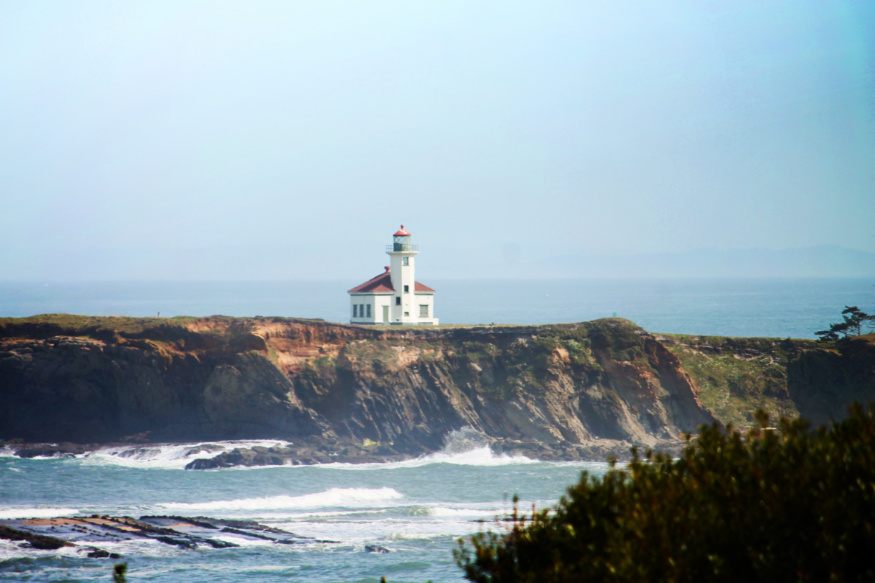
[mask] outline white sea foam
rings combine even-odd
[[[454,453],[439,452],[423,458],[431,463],[441,463],[474,466],[498,466],[528,464],[539,463],[538,461],[519,455],[512,456],[504,454],[500,454],[496,455],[488,446],[484,446],[462,452]]]
[[[441,451],[409,460],[397,462],[366,464],[351,464],[341,463],[327,464],[322,467],[359,470],[413,468],[439,464],[445,464],[469,466],[502,466],[541,463],[521,455],[513,456],[502,454],[495,454],[489,446],[485,436],[470,426],[448,433],[444,441],[444,446]]]
[[[523,456],[511,456],[504,454],[495,454],[487,445],[462,452],[448,453],[443,451],[403,461],[378,463],[364,463],[360,464],[336,462],[321,465],[318,467],[345,470],[363,471],[370,470],[385,470],[411,468],[417,468],[432,465],[442,464],[485,467],[490,466],[500,466],[542,463]]]
[[[17,508],[0,508],[0,519],[18,519],[41,518],[51,518],[75,515],[80,513],[80,510],[71,508],[41,507],[19,507]]]
[[[431,516],[439,518],[494,518],[502,515],[502,511],[496,508],[491,510],[479,510],[468,508],[454,508],[438,506],[429,508],[427,513]]]
[[[239,448],[289,446],[289,442],[278,440],[244,440],[239,441],[222,441],[187,444],[175,444],[123,446],[104,448],[78,456],[85,464],[106,465],[115,465],[135,468],[154,469],[182,469],[191,461],[201,458],[212,458],[224,452]]]
[[[180,512],[191,511],[245,511],[302,509],[332,507],[364,507],[379,506],[391,501],[401,499],[402,495],[392,488],[384,487],[379,489],[357,488],[333,488],[322,492],[297,496],[279,496],[196,503],[167,503],[158,505],[168,510]]]
[[[71,454],[58,453],[54,453],[50,455],[33,455],[28,459],[38,459],[42,460],[51,459],[55,459],[72,457]],[[0,457],[18,457],[17,454],[18,449],[7,447],[0,449]],[[45,445],[51,447],[57,447],[57,444],[53,443],[46,443]]]
[[[448,536],[462,536],[476,532],[481,528],[481,524],[475,521],[462,519],[448,519],[436,520],[427,518],[406,520],[395,518],[394,519],[328,522],[289,522],[271,523],[272,526],[293,531],[299,535],[354,544],[359,543],[386,540],[421,539]]]
[[[370,508],[372,509],[361,510],[302,512],[297,512],[285,514],[271,513],[270,520],[331,520],[340,517],[347,518],[357,516],[372,516],[387,513],[386,509],[378,508]]]
[[[269,546],[275,544],[273,541],[264,539],[252,539],[239,536],[225,535],[211,537],[219,540],[237,545],[241,547],[256,547]]]
[[[114,542],[112,541],[101,541],[95,545],[99,548],[126,556],[136,555],[146,557],[168,557],[187,552],[173,545],[168,545],[155,539],[149,538],[134,538],[127,540]],[[141,576],[146,578],[146,572],[138,569],[137,574],[138,580]]]
[[[610,463],[603,461],[551,461],[546,463],[553,467],[562,468],[566,467],[577,468],[584,470],[592,474],[598,475],[602,475],[610,469]],[[618,461],[616,465],[617,469],[621,469],[625,468],[627,464],[626,462]]]
[[[484,446],[460,453],[447,453],[443,451],[402,461],[392,462],[357,463],[336,462],[317,464],[318,468],[357,471],[389,470],[411,468],[420,468],[425,466],[442,464],[466,466],[489,467],[538,464],[546,464],[556,467],[576,467],[586,470],[594,471],[599,474],[603,473],[609,465],[605,462],[563,461],[544,461],[536,460],[520,455],[495,454],[488,446]],[[314,467],[305,465],[292,466],[298,468]],[[626,464],[618,463],[616,467],[621,468]],[[241,469],[260,469],[247,467]]]

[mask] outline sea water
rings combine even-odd
[[[123,516],[170,515],[249,519],[321,541],[288,545],[247,541],[232,534],[217,537],[240,545],[236,548],[186,550],[152,540],[96,543],[98,547],[124,556],[115,560],[87,558],[78,548],[45,551],[23,548],[20,543],[0,540],[0,581],[110,581],[112,564],[127,561],[130,581],[176,582],[333,581],[377,583],[382,576],[390,582],[463,582],[461,571],[451,555],[459,539],[483,529],[502,530],[503,524],[494,520],[511,512],[513,495],[519,495],[521,510],[551,506],[583,471],[602,476],[608,466],[602,462],[578,463],[535,462],[524,457],[497,456],[484,446],[463,451],[448,446],[447,451],[402,462],[359,464],[331,464],[200,471],[184,471],[183,464],[204,453],[188,454],[188,447],[170,445],[146,448],[115,447],[72,458],[22,459],[0,454],[0,519],[107,514]],[[254,443],[220,442],[213,452]],[[390,552],[367,552],[369,546],[377,546]]]
[[[814,338],[814,333],[839,320],[843,306],[857,306],[867,313],[875,313],[875,273],[872,278],[720,279],[680,279],[504,280],[439,280],[427,282],[436,289],[435,314],[443,324],[547,324],[584,321],[613,316],[627,318],[651,332],[736,336]],[[278,316],[322,319],[334,322],[349,322],[349,296],[345,292],[359,282],[352,281],[281,281],[273,282],[93,282],[79,283],[45,282],[31,283],[0,282],[0,316],[22,317],[48,313],[67,313],[87,315],[161,316]]]
[[[187,582],[306,581],[378,582],[382,575],[392,582],[451,582],[464,580],[451,555],[458,539],[484,529],[502,529],[493,519],[510,511],[512,496],[519,495],[522,508],[550,506],[586,471],[599,476],[606,471],[606,463],[549,463],[496,455],[484,446],[460,451],[449,434],[445,452],[403,462],[356,465],[342,464],[192,471],[182,469],[192,457],[189,446],[170,445],[142,448],[114,447],[73,458],[21,459],[0,452],[0,519],[105,514],[134,516],[173,515],[253,519],[301,535],[329,541],[288,545],[246,542],[228,533],[228,541],[242,543],[239,548],[183,550],[154,540],[101,544],[129,564],[129,581]],[[809,338],[840,318],[841,309],[848,304],[875,313],[875,277],[868,279],[682,280],[428,281],[437,290],[435,314],[446,324],[535,324],[585,321],[615,315],[629,319],[651,331],[695,334]],[[344,291],[359,282],[159,282],[49,283],[0,283],[0,316],[26,316],[44,313],[145,316],[208,315],[305,317],[348,322],[348,297]],[[0,539],[0,581],[109,581],[113,560],[85,558],[76,548],[40,552]],[[213,452],[254,444],[222,443]],[[385,548],[389,553],[366,552],[370,544]],[[258,442],[269,447],[283,442]]]

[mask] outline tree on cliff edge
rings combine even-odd
[[[845,338],[856,335],[861,335],[864,323],[871,327],[875,324],[875,316],[871,316],[863,312],[856,306],[846,306],[842,313],[844,321],[832,324],[828,330],[823,330],[815,332],[821,342],[837,341],[840,337]]]
[[[768,417],[760,411],[756,428],[744,435],[730,429],[724,432],[714,426],[705,428],[676,461],[664,454],[637,455],[625,469],[614,465],[601,480],[584,474],[554,509],[522,517],[515,512],[501,533],[482,532],[461,543],[454,555],[469,580],[477,582],[545,582],[610,581],[614,582],[789,581],[875,581],[875,413],[875,409],[853,406],[848,419],[813,433],[804,421],[780,420],[778,430],[767,429]]]

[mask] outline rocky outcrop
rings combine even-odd
[[[849,406],[853,403],[875,403],[875,333],[864,336],[854,337],[839,341],[834,346],[808,350],[788,365],[788,378],[791,397],[796,404],[801,415],[816,425],[823,425],[832,420],[841,420],[847,417]]]
[[[62,518],[24,519],[12,519],[0,520],[0,538],[17,542],[35,549],[52,550],[64,547],[74,547],[77,553],[90,558],[121,558],[118,554],[109,552],[91,545],[131,540],[152,540],[182,549],[231,548],[240,545],[218,538],[226,533],[233,534],[239,541],[254,542],[265,542],[287,545],[306,543],[332,543],[333,541],[319,540],[303,536],[252,521],[221,519],[202,517],[196,518],[172,516],[145,516],[139,519],[104,515],[92,515]]]
[[[31,441],[105,442],[126,439],[159,440],[224,439],[281,435],[288,438],[331,431],[289,393],[290,382],[262,353],[252,351],[235,354],[172,351],[157,343],[116,344],[85,337],[58,336],[40,340],[15,342],[0,353],[0,432],[5,437],[16,437]]]
[[[55,550],[65,546],[74,546],[73,544],[57,537],[29,532],[18,528],[14,528],[0,523],[0,539],[4,539],[14,541],[23,541],[32,548],[43,550]]]
[[[298,457],[317,460],[332,448],[350,455],[414,455],[440,448],[448,433],[470,427],[500,451],[540,452],[546,457],[577,457],[628,450],[629,445],[677,447],[679,435],[716,419],[701,403],[698,385],[661,341],[626,320],[614,319],[568,325],[410,328],[372,328],[279,318],[136,319],[55,316],[0,321],[0,438],[75,442],[207,440],[241,438],[282,438],[308,449]],[[237,452],[241,463],[257,458],[265,463],[287,462],[294,452]]]

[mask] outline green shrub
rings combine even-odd
[[[852,407],[848,420],[812,432],[804,421],[781,420],[777,429],[767,429],[768,417],[760,412],[757,426],[746,434],[707,426],[678,459],[648,451],[642,458],[637,453],[625,469],[613,465],[601,480],[584,474],[554,509],[509,517],[503,532],[483,532],[459,543],[455,558],[469,580],[479,582],[665,581],[669,582],[738,581],[875,581],[875,408]]]

